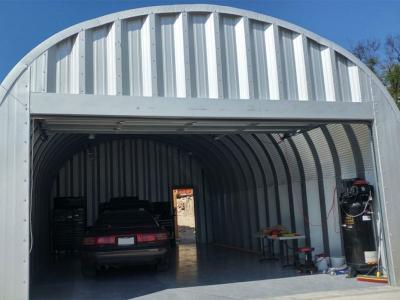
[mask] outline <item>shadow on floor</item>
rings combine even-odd
[[[256,255],[214,246],[185,244],[177,247],[174,253],[171,268],[164,272],[158,272],[152,267],[135,267],[118,270],[112,269],[102,272],[94,278],[90,279],[83,278],[80,272],[80,263],[78,258],[70,257],[54,263],[46,272],[33,278],[31,285],[31,299],[38,300],[56,299],[61,300],[72,299],[76,300],[97,299],[105,299],[112,300],[141,298],[139,299],[239,299],[276,297],[280,295],[339,289],[360,288],[370,285],[347,279],[342,276],[317,275],[309,276],[299,276],[294,269],[282,268],[277,261],[260,263]]]

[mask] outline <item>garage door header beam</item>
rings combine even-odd
[[[341,102],[309,102],[287,101],[231,100],[212,99],[170,98],[94,95],[74,95],[43,93],[31,93],[31,114],[35,116],[83,116],[126,117],[150,117],[173,118],[220,118],[255,119],[286,120],[331,121],[373,121],[373,108],[371,103],[365,102],[361,103]]]

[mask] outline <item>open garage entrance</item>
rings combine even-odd
[[[59,117],[44,117],[34,119],[35,132],[33,143],[34,174],[32,224],[33,246],[31,257],[32,274],[31,281],[33,299],[51,299],[56,289],[58,299],[104,298],[127,299],[140,296],[153,297],[177,288],[197,289],[205,298],[210,291],[200,287],[209,286],[222,296],[227,284],[235,292],[241,291],[243,298],[260,296],[265,289],[271,289],[271,295],[279,296],[284,294],[308,292],[311,286],[316,291],[365,287],[353,279],[323,275],[302,276],[300,281],[295,268],[284,268],[279,261],[261,262],[261,241],[256,234],[265,228],[281,224],[288,232],[297,233],[305,238],[289,244],[288,260],[294,260],[294,248],[309,246],[314,247],[313,258],[322,253],[330,257],[343,257],[343,248],[338,203],[342,179],[365,178],[374,186],[375,176],[369,124],[360,122],[342,123],[291,121],[199,120],[130,119]],[[68,197],[84,199],[83,210],[85,226],[93,225],[101,213],[101,207],[112,199],[124,197],[132,200],[147,201],[154,207],[164,207],[164,217],[159,221],[169,228],[172,237],[177,238],[176,228],[178,215],[176,211],[178,194],[187,201],[189,186],[195,196],[193,211],[195,215],[195,244],[179,243],[172,251],[172,262],[169,271],[160,273],[151,268],[140,268],[102,271],[98,277],[87,279],[80,275],[79,244],[66,249],[57,249],[55,221],[56,201]],[[274,252],[281,255],[284,247],[275,242]],[[295,287],[289,291],[285,287],[289,276]],[[257,289],[243,289],[243,285],[256,282]],[[64,233],[66,238],[75,232]]]

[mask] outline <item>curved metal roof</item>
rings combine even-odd
[[[381,88],[386,97],[391,99],[386,90],[370,70],[348,51],[325,39],[300,27],[278,19],[253,12],[227,7],[211,5],[176,5],[140,8],[112,14],[75,25],[54,35],[35,48],[18,63],[1,84],[0,102],[26,69],[31,67],[31,91],[36,92],[82,94],[150,96],[168,97],[293,100],[343,101],[359,102],[372,100],[370,79]]]

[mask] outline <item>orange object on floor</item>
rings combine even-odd
[[[379,277],[375,276],[362,275],[358,275],[357,278],[358,281],[368,282],[379,283],[388,283],[388,278],[384,276]]]

